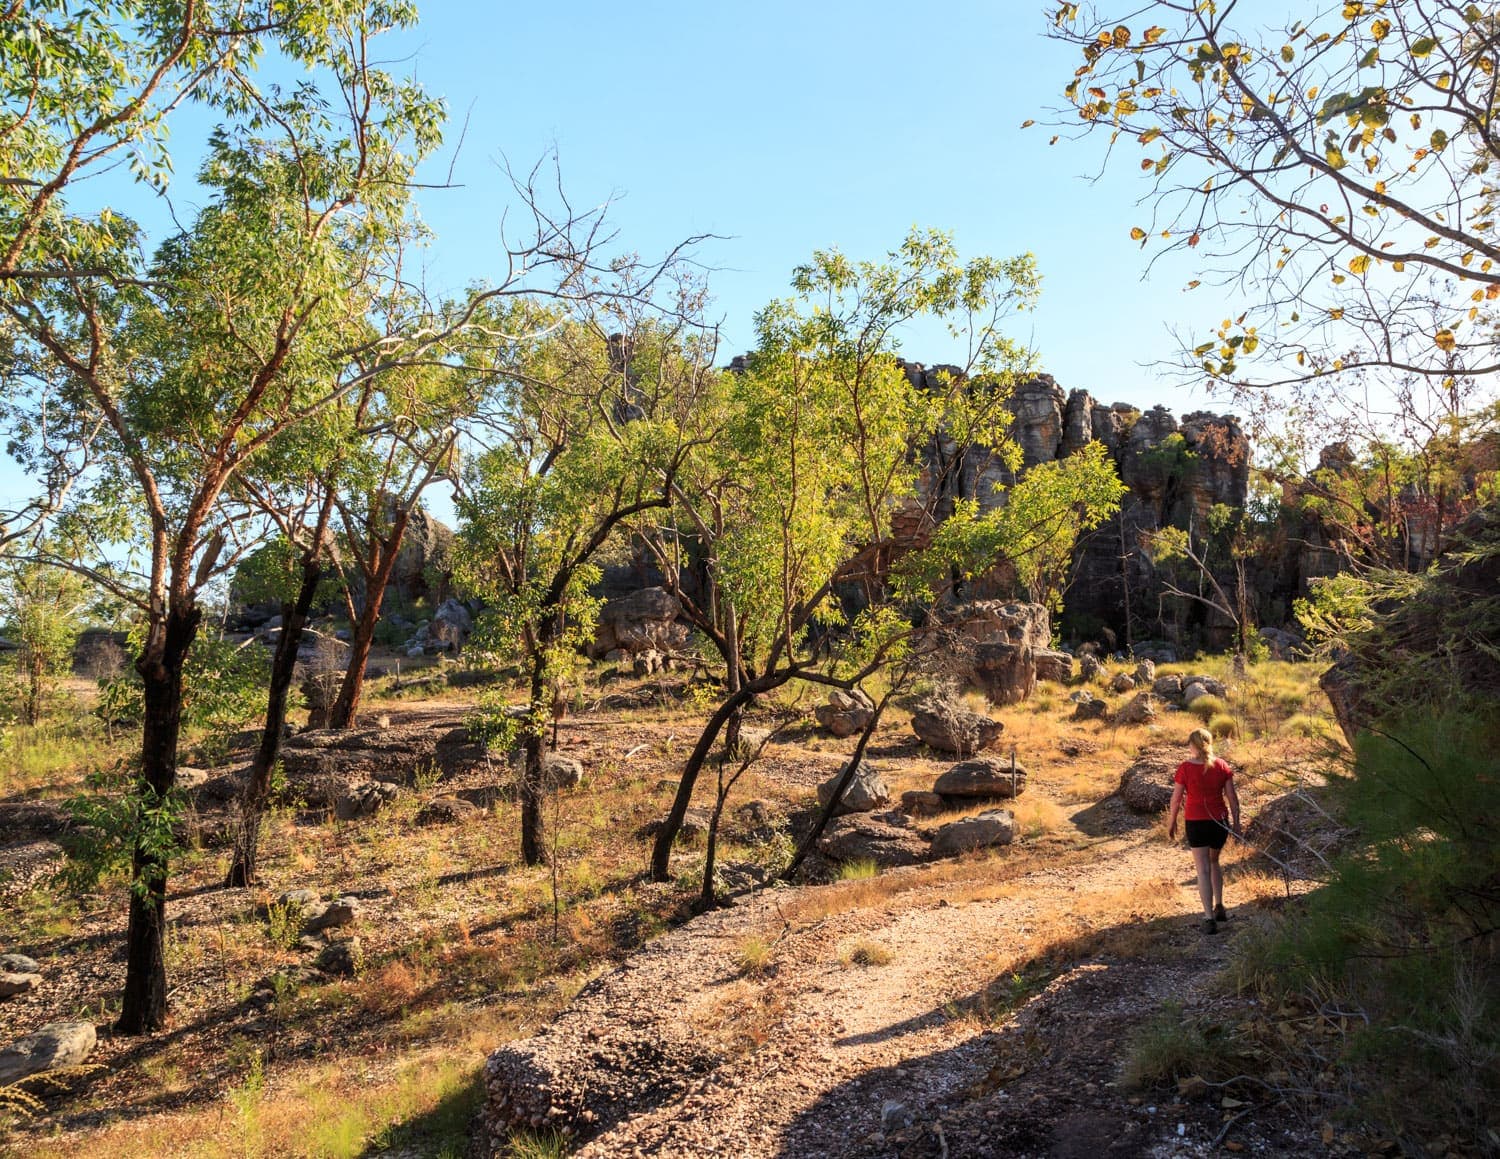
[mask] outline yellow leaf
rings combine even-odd
[[[1147,236],[1145,230],[1138,226],[1131,228],[1130,235],[1133,240],[1144,240]]]
[[[1316,99],[1319,90],[1318,86],[1312,86],[1307,91],[1307,99],[1310,101]]]
[[[1386,191],[1386,183],[1383,181],[1377,181],[1374,186],[1374,189],[1377,194],[1384,195]]]
[[[1140,134],[1139,141],[1143,146],[1160,137],[1161,133],[1159,128],[1153,127]]]
[[[1391,30],[1391,26],[1390,22],[1384,19],[1377,19],[1372,24],[1370,28],[1370,32],[1372,36],[1376,41],[1380,41],[1386,38]]]
[[[1035,124],[1034,119],[1028,119],[1022,123],[1020,127],[1023,129],[1027,128]]]
[[[1456,345],[1456,338],[1452,330],[1446,328],[1437,332],[1434,337],[1435,344],[1443,351],[1449,352],[1455,349]]]
[[[1357,275],[1362,275],[1366,273],[1370,265],[1370,256],[1361,254],[1352,259],[1349,263],[1349,268],[1351,272]]]
[[[1395,272],[1403,272],[1405,268],[1405,261],[1398,261],[1393,262],[1392,268]]]
[[[1330,319],[1337,321],[1337,320],[1341,320],[1344,315],[1344,308],[1333,308],[1328,311]]]
[[[1166,29],[1159,26],[1152,26],[1143,33],[1143,38],[1147,44],[1155,44],[1164,34]]]
[[[1129,45],[1131,38],[1131,34],[1129,28],[1124,25],[1119,25],[1114,28],[1111,35],[1111,39],[1114,47],[1119,48],[1123,48]]]

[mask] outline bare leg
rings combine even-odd
[[[1191,849],[1197,870],[1197,883],[1205,919],[1213,917],[1213,871],[1210,855],[1215,852],[1205,847],[1195,847]]]
[[[1209,849],[1213,905],[1220,908],[1223,904],[1223,894],[1224,884],[1223,873],[1220,863],[1221,849]]]

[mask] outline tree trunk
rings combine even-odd
[[[122,1034],[141,1034],[161,1029],[166,1018],[166,979],[163,946],[168,859],[165,836],[153,822],[175,785],[177,750],[181,721],[183,663],[199,626],[202,611],[189,599],[184,607],[170,606],[163,622],[154,625],[137,666],[143,679],[144,713],[141,768],[136,790],[142,812],[136,828],[129,907],[126,977],[121,1014],[115,1028]]]
[[[304,626],[323,572],[319,559],[320,544],[315,544],[311,552],[303,557],[301,583],[295,602],[282,605],[283,625],[271,669],[265,723],[260,742],[241,801],[241,815],[232,859],[225,884],[230,887],[249,886],[258,881],[258,838],[270,792],[271,774],[278,758],[285,724],[288,695],[294,677],[296,661]]]
[[[791,862],[778,876],[782,880],[789,880],[811,851],[831,820],[837,807],[853,778],[863,757],[870,739],[878,726],[891,696],[889,691],[877,705],[858,740],[854,752],[843,770],[828,802],[821,811],[813,827],[800,844]]]
[[[543,702],[545,678],[545,662],[543,648],[539,643],[532,660],[529,710],[522,741],[523,757],[519,790],[521,818],[521,851],[523,862],[529,866],[542,865],[547,860],[543,806],[545,788],[543,774],[544,737],[538,725],[538,713]]]
[[[369,574],[364,609],[352,628],[349,663],[337,697],[329,712],[329,727],[335,729],[351,729],[356,719],[368,660],[373,643],[373,634],[380,617],[381,605],[398,557],[410,516],[410,509],[398,507],[389,536],[381,541],[372,537],[371,542],[377,543],[375,565]]]
[[[715,740],[730,718],[740,711],[762,689],[746,684],[720,704],[703,729],[698,742],[685,765],[672,807],[654,841],[651,868],[651,879],[659,882],[669,880],[671,851],[690,804],[695,784]]]

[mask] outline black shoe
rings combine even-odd
[[[1201,928],[1204,935],[1213,935],[1217,933],[1217,926],[1216,921],[1212,918],[1207,918],[1203,920]]]
[[[1218,904],[1214,909],[1214,917],[1217,922],[1224,922],[1231,920],[1223,904]]]

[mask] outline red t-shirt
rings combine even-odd
[[[1174,782],[1184,787],[1184,818],[1189,821],[1222,820],[1229,815],[1223,792],[1224,787],[1232,777],[1232,770],[1221,758],[1215,758],[1206,764],[1185,761],[1178,766],[1174,775]]]

